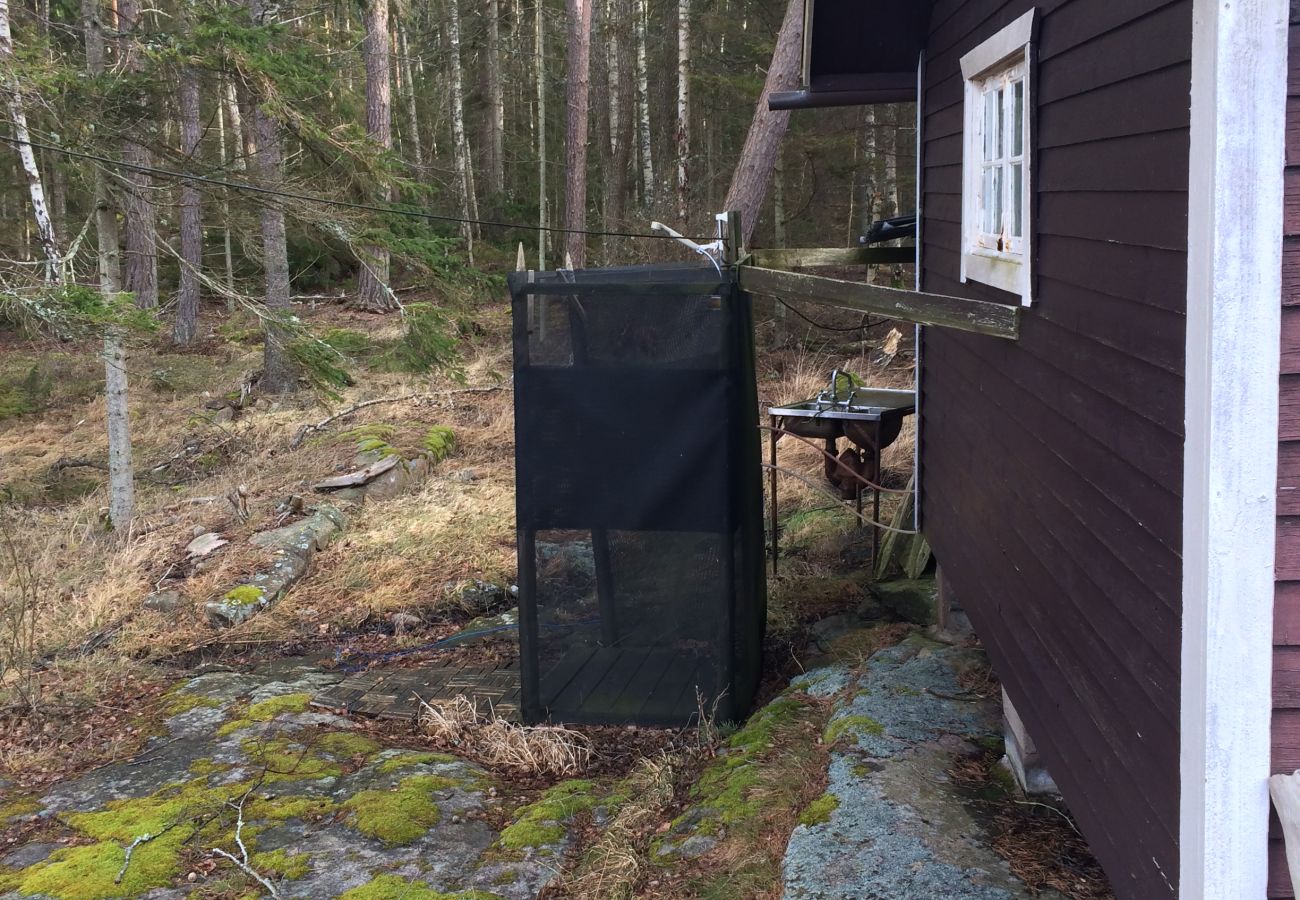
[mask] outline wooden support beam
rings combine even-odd
[[[915,262],[916,247],[850,247],[846,248],[790,248],[756,249],[750,251],[752,263],[756,266],[773,269],[788,269],[825,266],[870,265],[885,265],[908,264]]]
[[[867,312],[897,320],[950,328],[1012,340],[1017,339],[1020,307],[942,295],[904,290],[801,273],[787,272],[742,264],[739,268],[741,287],[749,292]]]

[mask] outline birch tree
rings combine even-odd
[[[203,259],[202,211],[200,194],[195,182],[186,179],[181,185],[180,198],[180,243],[181,257],[177,310],[172,331],[172,341],[179,346],[186,346],[193,342],[197,334],[200,296],[200,283]],[[181,143],[181,151],[190,169],[195,167],[201,134],[199,85],[197,73],[190,65],[182,70],[178,94]]]
[[[49,209],[46,203],[43,183],[30,138],[21,83],[13,72],[14,53],[9,13],[8,0],[0,0],[0,70],[6,73],[7,110],[14,130],[17,153],[28,184],[28,191],[39,240],[46,263],[46,279],[57,282],[61,278],[58,244]]]
[[[407,129],[410,145],[410,161],[418,172],[423,172],[424,161],[414,81],[414,74],[411,64],[407,30],[404,24],[399,24],[397,28],[400,53],[398,63],[398,71],[402,74],[403,96],[407,118]]]
[[[790,0],[778,37],[762,92],[724,202],[724,210],[740,212],[744,242],[748,243],[757,222],[788,125],[790,111],[774,111],[768,108],[768,98],[771,92],[795,88],[799,78],[804,25],[803,0]]]
[[[564,244],[567,258],[575,269],[585,268],[586,247],[585,235],[586,225],[588,118],[589,111],[590,47],[592,16],[592,0],[567,0],[568,22],[566,131],[565,230]]]
[[[367,0],[364,11],[365,38],[362,45],[366,74],[365,86],[367,134],[375,147],[386,153],[392,149],[391,88],[391,73],[388,0]],[[358,276],[358,307],[372,311],[388,311],[398,308],[389,286],[390,270],[390,256],[387,248],[377,245],[362,247],[360,272]],[[387,201],[392,199],[391,189],[384,187],[380,199]]]
[[[105,396],[108,445],[109,521],[115,531],[124,532],[129,529],[134,511],[135,496],[128,402],[127,362],[124,337],[121,327],[109,327],[105,332],[103,354],[105,369]],[[103,166],[94,167],[94,204],[98,251],[98,266],[100,289],[106,300],[113,301],[122,290],[121,266],[117,212]],[[105,36],[97,0],[82,0],[81,15],[85,46],[87,73],[93,81],[103,76],[105,67]]]
[[[655,181],[653,161],[647,58],[647,21],[648,15],[647,0],[636,0],[636,57],[639,149],[642,186],[642,203],[647,208],[652,205],[655,191]]]

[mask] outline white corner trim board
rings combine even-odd
[[[1191,90],[1183,540],[1183,618],[1181,664],[1179,870],[1176,891],[1181,898],[1262,899],[1267,892],[1272,636],[1285,109],[1288,0],[1194,0]]]
[[[970,80],[988,70],[1027,45],[1031,40],[1035,10],[1031,9],[963,56],[960,61],[962,73],[965,80]]]

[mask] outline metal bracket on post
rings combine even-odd
[[[746,256],[744,245],[741,215],[739,211],[732,210],[716,214],[715,219],[720,225],[723,264],[729,267],[734,267],[742,263]]]

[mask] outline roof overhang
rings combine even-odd
[[[803,88],[797,91],[773,92],[769,97],[769,108],[776,110],[915,101],[917,92],[917,66],[927,38],[933,0],[805,0],[805,17],[802,80]]]

